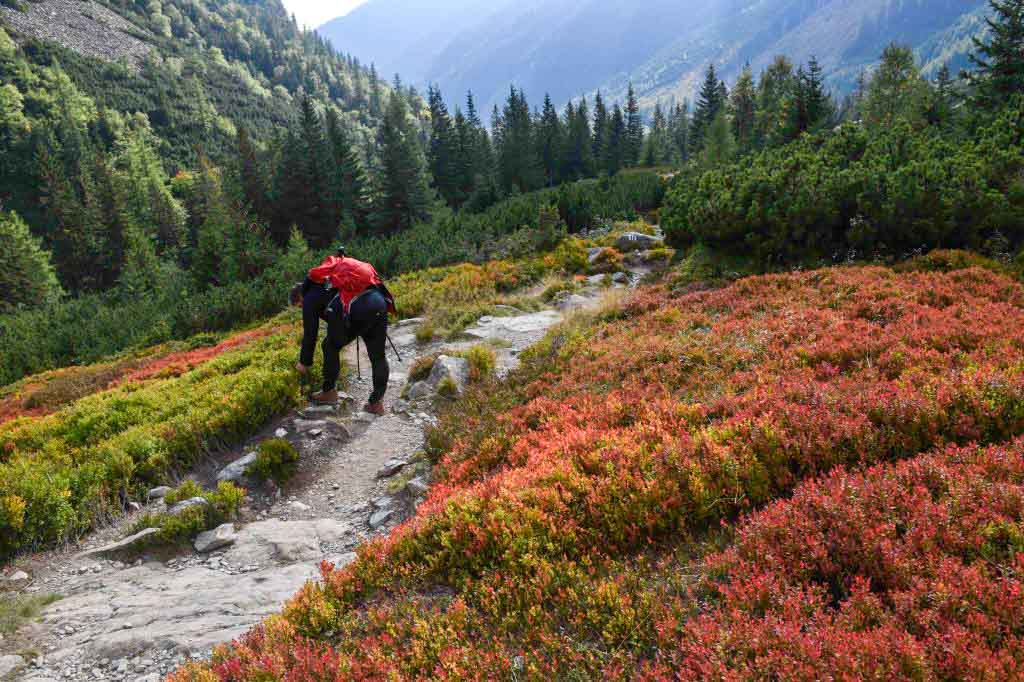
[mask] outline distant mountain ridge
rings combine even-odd
[[[324,25],[318,31],[341,49],[355,52],[386,70],[396,70],[417,84],[437,82],[450,99],[458,99],[471,88],[483,108],[501,101],[510,83],[522,87],[535,102],[547,91],[558,102],[601,88],[618,100],[632,80],[645,104],[692,96],[707,64],[713,61],[727,80],[732,80],[747,61],[758,71],[780,53],[800,63],[816,54],[832,86],[840,92],[850,91],[860,70],[870,67],[888,42],[907,43],[917,51],[928,75],[948,61],[955,70],[965,64],[971,36],[982,30],[985,0],[651,0],[643,3],[609,3],[604,0],[499,0],[482,11],[465,0],[444,0],[428,5],[412,0],[371,0],[353,13]]]

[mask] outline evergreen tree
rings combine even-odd
[[[802,66],[797,71],[792,101],[789,106],[789,113],[790,123],[786,141],[791,141],[809,130],[810,126],[809,105],[809,94],[807,84],[807,76]]]
[[[703,168],[711,169],[731,161],[735,157],[736,147],[726,112],[722,109],[707,128],[704,143],[702,147],[700,160]]]
[[[987,38],[973,38],[975,52],[969,56],[978,71],[972,78],[977,87],[977,100],[985,107],[996,107],[1006,102],[1013,94],[1024,93],[1024,0],[988,0],[992,16],[985,18],[989,29]]]
[[[609,133],[609,118],[607,109],[600,92],[597,92],[595,99],[592,130],[592,155],[598,165],[602,167],[607,156],[607,141]]]
[[[905,119],[916,125],[923,125],[926,121],[928,103],[931,93],[929,85],[922,79],[911,48],[892,43],[883,52],[880,64],[871,77],[862,109],[865,122],[869,125],[882,128],[890,128],[898,118]]]
[[[631,81],[628,87],[626,113],[627,141],[627,152],[626,157],[628,165],[636,166],[639,162],[644,143],[644,128],[636,95]]]
[[[380,232],[391,233],[406,229],[428,217],[431,200],[425,156],[416,138],[416,131],[411,121],[404,97],[395,92],[390,98],[386,115],[382,124],[379,136],[380,162],[377,197],[374,209],[373,223]]]
[[[524,93],[512,87],[500,118],[502,122],[500,141],[497,145],[500,186],[507,191],[528,192],[537,189],[543,185],[543,171],[534,140],[533,119]]]
[[[668,144],[668,122],[659,101],[655,105],[652,115],[651,133],[647,136],[642,156],[644,165],[648,167],[653,167],[665,163]]]
[[[681,103],[677,103],[672,109],[668,124],[672,151],[670,159],[674,162],[681,164],[688,160],[690,151],[689,138],[690,128],[689,103],[685,100]]]
[[[259,161],[256,148],[247,129],[243,126],[239,126],[237,130],[236,144],[237,148],[237,171],[239,179],[240,190],[245,204],[262,217],[269,217],[269,211],[267,203],[267,181],[262,167]]]
[[[630,143],[626,121],[622,108],[615,103],[608,127],[608,134],[604,160],[604,170],[609,176],[614,175],[626,165],[627,157],[630,152]]]
[[[941,127],[948,127],[953,120],[957,95],[955,89],[955,85],[948,64],[944,64],[938,71],[931,103],[928,114],[929,123]]]
[[[756,89],[751,68],[748,62],[741,73],[734,86],[731,96],[731,108],[733,131],[733,135],[740,153],[746,153],[753,150],[756,119]]]
[[[442,198],[451,206],[458,205],[457,149],[458,143],[456,130],[440,91],[435,85],[428,88],[428,101],[431,119],[430,136],[427,156],[434,187]]]
[[[755,145],[760,148],[782,144],[790,137],[790,119],[789,108],[796,90],[796,81],[792,63],[784,57],[779,56],[762,73],[758,83],[755,135]]]
[[[361,161],[352,145],[336,111],[332,108],[327,111],[326,121],[327,141],[330,157],[330,166],[328,174],[328,203],[332,222],[336,225],[345,225],[362,232],[367,229],[370,210],[368,182]]]
[[[16,309],[24,307],[37,307],[56,301],[62,294],[49,253],[42,248],[41,241],[31,234],[27,225],[16,213],[0,213],[0,250],[4,255],[0,260],[0,314],[12,312]]]
[[[815,56],[812,56],[809,61],[804,84],[807,110],[808,126],[811,131],[816,131],[833,123],[835,116],[835,107],[831,95],[825,88],[823,71]]]
[[[709,64],[699,96],[698,101],[690,128],[689,143],[692,150],[701,150],[706,130],[722,109],[724,102],[721,84],[717,77],[714,64]]]
[[[590,116],[585,97],[576,108],[571,102],[567,103],[565,118],[567,131],[565,141],[562,164],[562,179],[567,180],[576,180],[593,175],[592,133],[590,126]]]
[[[561,159],[565,135],[562,122],[551,100],[550,96],[546,94],[541,115],[537,125],[537,143],[538,153],[543,169],[545,184],[550,187],[558,183],[561,179]]]

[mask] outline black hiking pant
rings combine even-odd
[[[370,290],[351,302],[349,314],[344,323],[328,325],[328,332],[322,344],[324,360],[323,373],[324,379],[323,388],[324,392],[334,390],[340,374],[340,351],[357,338],[361,338],[365,344],[372,367],[373,389],[369,399],[370,404],[382,401],[388,387],[390,371],[386,356],[388,321],[387,303],[383,295],[375,290]]]

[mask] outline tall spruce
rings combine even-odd
[[[451,206],[456,206],[459,202],[457,167],[458,142],[455,128],[439,88],[433,85],[428,88],[428,103],[431,119],[429,144],[427,156],[434,187],[443,200]]]
[[[500,141],[497,145],[499,175],[501,187],[506,191],[513,191],[523,193],[535,190],[543,185],[543,173],[534,138],[533,120],[525,94],[512,86],[500,118],[502,124]]]
[[[604,160],[604,170],[609,176],[617,174],[627,163],[630,150],[630,143],[625,114],[617,102],[613,108],[613,112],[610,118]]]
[[[267,193],[267,180],[259,160],[257,151],[247,127],[239,126],[237,130],[236,142],[237,152],[237,168],[239,187],[244,201],[251,209],[264,218],[268,218]]]
[[[632,82],[630,82],[628,87],[626,108],[625,112],[627,133],[627,151],[626,158],[628,165],[638,165],[644,142],[644,128],[639,105]]]
[[[592,130],[592,155],[598,165],[603,166],[607,153],[607,141],[609,133],[609,114],[600,91],[595,96]]]
[[[563,154],[562,169],[562,175],[565,180],[577,180],[592,175],[594,168],[592,133],[590,125],[590,116],[587,102],[584,97],[575,108],[571,101],[567,104],[565,116],[567,132]]]
[[[816,57],[812,55],[808,62],[805,81],[808,120],[810,131],[816,131],[833,123],[836,113],[831,94],[826,90],[823,70]]]
[[[562,122],[551,100],[550,95],[546,94],[541,114],[536,126],[536,140],[539,158],[543,169],[545,185],[550,187],[558,183],[561,179],[561,158],[565,134]]]
[[[330,201],[332,218],[335,224],[353,228],[357,231],[365,231],[368,227],[370,209],[369,200],[369,187],[365,171],[337,112],[332,108],[327,111],[326,122],[327,140],[330,156],[328,196]]]
[[[723,98],[722,85],[717,76],[714,64],[709,64],[700,92],[690,128],[689,143],[692,150],[699,151],[703,144],[706,131],[722,109],[724,102]]]
[[[977,69],[972,79],[977,87],[977,101],[985,107],[998,107],[1015,94],[1024,93],[1024,0],[989,0],[990,16],[985,19],[988,29],[988,37],[973,37],[974,51],[969,57]]]
[[[679,164],[685,163],[689,158],[690,152],[689,138],[691,125],[688,100],[680,103],[676,103],[671,112],[668,123],[671,142],[671,150],[670,161]]]
[[[396,92],[390,96],[387,111],[379,132],[380,167],[377,180],[378,186],[372,222],[377,230],[384,233],[392,233],[403,230],[428,217],[431,200],[426,160],[417,138],[417,133],[411,120],[404,96]]]
[[[750,64],[748,62],[744,67],[732,90],[730,104],[734,139],[740,153],[746,153],[753,150],[756,119],[756,89]]]

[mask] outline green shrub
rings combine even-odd
[[[245,496],[245,491],[229,482],[220,482],[216,491],[205,492],[193,481],[186,481],[164,499],[170,506],[179,501],[196,497],[202,497],[208,501],[208,505],[190,507],[177,515],[166,513],[152,513],[144,515],[134,526],[133,533],[149,528],[157,528],[161,531],[149,541],[148,546],[184,544],[191,541],[199,534],[236,518]]]
[[[436,335],[436,329],[432,320],[426,319],[420,324],[415,333],[415,337],[418,343],[426,344],[432,341]]]
[[[454,380],[450,377],[446,377],[440,381],[437,387],[437,394],[441,397],[449,399],[454,399],[458,394],[458,387]]]
[[[271,480],[280,485],[286,483],[295,475],[300,457],[295,447],[288,441],[284,439],[268,439],[259,444],[256,460],[246,469],[246,474],[259,481]]]
[[[408,378],[410,382],[414,382],[424,380],[429,376],[440,353],[435,353],[417,358],[412,364],[410,368]]]
[[[471,382],[478,382],[482,381],[493,374],[496,366],[497,360],[495,351],[489,346],[481,344],[477,344],[459,354],[469,362],[469,377]]]

